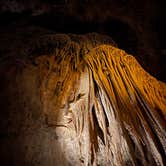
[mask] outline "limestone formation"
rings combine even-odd
[[[1,61],[0,75],[3,80],[1,83],[1,89],[0,100],[2,104],[1,109],[1,135],[4,135],[3,153],[1,153],[3,163],[11,165],[58,166],[67,166],[71,165],[76,166],[97,165],[110,166],[141,166],[139,165],[147,166],[151,165],[164,166],[165,162],[166,146],[166,127],[165,123],[166,117],[166,85],[160,82],[146,72],[138,63],[134,57],[117,48],[115,43],[110,38],[96,34],[79,35],[67,34],[69,35],[59,34],[43,36],[34,40],[23,51],[25,56],[9,60],[4,65]]]

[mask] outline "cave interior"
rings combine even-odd
[[[75,163],[65,162],[69,160],[72,161],[72,156],[69,155],[69,159],[63,158],[60,149],[64,149],[57,143],[51,143],[55,140],[62,136],[56,135],[51,127],[43,128],[41,126],[43,116],[40,111],[42,106],[35,95],[38,96],[38,85],[43,78],[37,83],[32,82],[37,78],[33,69],[25,70],[27,64],[25,63],[27,54],[40,54],[42,59],[28,55],[32,64],[36,66],[45,60],[44,54],[49,52],[40,53],[44,46],[36,44],[34,51],[32,46],[41,36],[49,36],[53,34],[64,34],[76,41],[88,34],[92,33],[94,38],[99,34],[108,37],[108,41],[113,41],[113,45],[131,55],[136,59],[143,69],[158,80],[163,88],[156,92],[161,94],[158,100],[161,98],[161,103],[152,97],[160,107],[154,106],[154,110],[159,111],[156,114],[152,111],[156,117],[156,121],[145,111],[143,115],[150,127],[146,130],[151,132],[155,144],[159,153],[153,149],[151,162],[151,153],[147,147],[143,148],[143,142],[139,147],[129,136],[129,140],[134,154],[138,153],[138,157],[132,161],[127,161],[124,165],[146,165],[148,162],[154,166],[158,162],[160,166],[166,164],[166,154],[164,144],[166,147],[164,130],[166,129],[165,120],[162,113],[166,107],[166,90],[165,86],[166,80],[166,54],[165,37],[166,23],[165,0],[68,0],[31,0],[27,1],[15,0],[1,0],[0,4],[0,88],[2,93],[0,96],[1,113],[0,118],[0,165],[5,166],[20,166],[25,165],[29,166],[33,165],[38,166],[55,166],[54,162],[57,158],[61,158],[58,165],[73,165]],[[97,145],[94,142],[94,148],[91,149],[91,162],[95,161],[95,149]],[[95,123],[98,117],[95,114],[94,108],[92,108],[93,119]],[[31,109],[38,110],[34,113],[23,113],[22,110],[26,111]],[[80,158],[81,165],[88,165],[86,159]],[[145,105],[142,109],[150,109],[142,99],[139,100]],[[144,157],[146,158],[141,160],[141,154],[150,154]],[[85,94],[80,92],[77,98],[81,98]],[[119,166],[115,159],[111,165]],[[158,84],[154,81],[153,85],[157,90]],[[95,83],[94,90],[101,87]],[[101,134],[104,140],[100,127],[96,129]],[[141,93],[138,92],[137,97],[141,98]],[[162,131],[157,133],[158,126]],[[105,122],[108,128],[110,122]],[[49,119],[45,119],[46,123],[49,123]],[[17,68],[13,67],[13,61]],[[50,61],[46,59],[47,63],[51,63]],[[41,75],[46,71],[42,70]],[[152,147],[153,142],[148,146]],[[46,64],[47,69],[50,64]],[[78,156],[73,151],[73,155]],[[102,154],[98,154],[102,159]],[[23,74],[28,75],[25,78]],[[36,90],[32,89],[37,86]],[[50,104],[48,100],[47,106]],[[52,144],[52,148],[48,147]],[[87,58],[87,63],[90,63]],[[151,129],[156,126],[156,129]],[[114,129],[109,130],[114,132]],[[32,145],[29,148],[28,144]],[[74,34],[79,36],[72,36]],[[32,118],[33,120],[27,121]],[[43,40],[42,38],[39,43]]]

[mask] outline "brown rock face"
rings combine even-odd
[[[135,165],[159,165],[164,166],[165,162],[166,144],[165,124],[166,114],[166,85],[158,81],[143,70],[134,57],[117,48],[116,45],[110,38],[96,34],[89,34],[81,36],[72,34],[66,35],[59,34],[42,37],[28,47],[32,47],[26,57],[11,59],[6,63],[1,62],[0,71],[1,83],[0,87],[1,115],[0,123],[1,145],[1,165],[10,165],[25,166],[38,165],[42,166],[89,165],[110,165],[114,166]]]

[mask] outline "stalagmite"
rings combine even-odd
[[[117,48],[116,44],[108,37],[100,35],[94,33],[85,35],[61,34],[44,36],[35,40],[24,49],[25,58],[19,56],[15,59],[21,63],[21,65],[12,60],[5,65],[1,65],[1,75],[4,79],[2,86],[0,98],[4,103],[3,109],[7,111],[7,122],[3,123],[2,132],[10,135],[15,134],[11,140],[6,140],[7,144],[15,144],[10,146],[11,150],[12,162],[16,165],[38,165],[42,166],[89,165],[130,166],[151,165],[164,166],[166,159],[166,127],[165,123],[166,117],[166,85],[153,77],[142,68],[134,57]],[[15,148],[18,155],[14,155]],[[7,154],[4,154],[7,159]]]

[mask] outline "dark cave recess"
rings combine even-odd
[[[26,20],[26,26],[31,25],[44,28],[60,33],[65,33],[84,34],[94,32],[100,33],[102,34],[109,35],[117,44],[119,48],[123,49],[129,53],[132,54],[137,55],[137,48],[138,40],[135,32],[131,28],[130,26],[123,22],[122,21],[111,18],[103,22],[93,21],[83,21],[76,18],[72,16],[68,16],[53,14],[46,14],[32,17],[30,14],[31,13],[30,11],[26,11],[21,14],[17,13],[14,13],[6,12],[0,15],[1,24],[10,26],[11,23],[16,25]]]
[[[62,18],[61,16],[44,15],[42,16],[35,17],[31,20],[31,24],[38,26],[40,26],[61,33],[67,33],[84,34],[94,32],[107,35],[111,37],[117,44],[119,48],[123,49],[129,53],[132,54],[136,55],[138,54],[137,50],[138,44],[138,39],[136,33],[132,30],[130,26],[123,22],[122,21],[111,18],[107,20],[104,22],[87,21],[85,22],[81,21],[78,19],[68,16]],[[52,20],[57,20],[55,21]]]
[[[109,17],[105,20],[101,21],[102,20],[83,20],[76,16],[70,15],[62,11],[58,12],[47,12],[43,14],[36,15],[32,15],[32,10],[26,10],[21,13],[1,12],[0,16],[1,24],[1,28],[12,27],[14,28],[21,24],[26,27],[31,26],[39,27],[47,29],[57,33],[67,33],[82,34],[94,32],[107,35],[109,36],[117,43],[118,47],[124,50],[128,53],[134,55],[143,67],[147,71],[158,79],[162,81],[166,82],[166,68],[164,64],[166,60],[163,36],[162,34],[164,30],[162,21],[157,18],[153,25],[155,32],[157,35],[151,38],[157,42],[159,46],[152,47],[155,46],[148,43],[152,41],[148,39],[151,33],[147,34],[140,34],[137,28],[134,29],[132,22],[127,24],[122,18]],[[58,5],[64,5],[60,1]],[[52,1],[48,3],[54,3]]]

